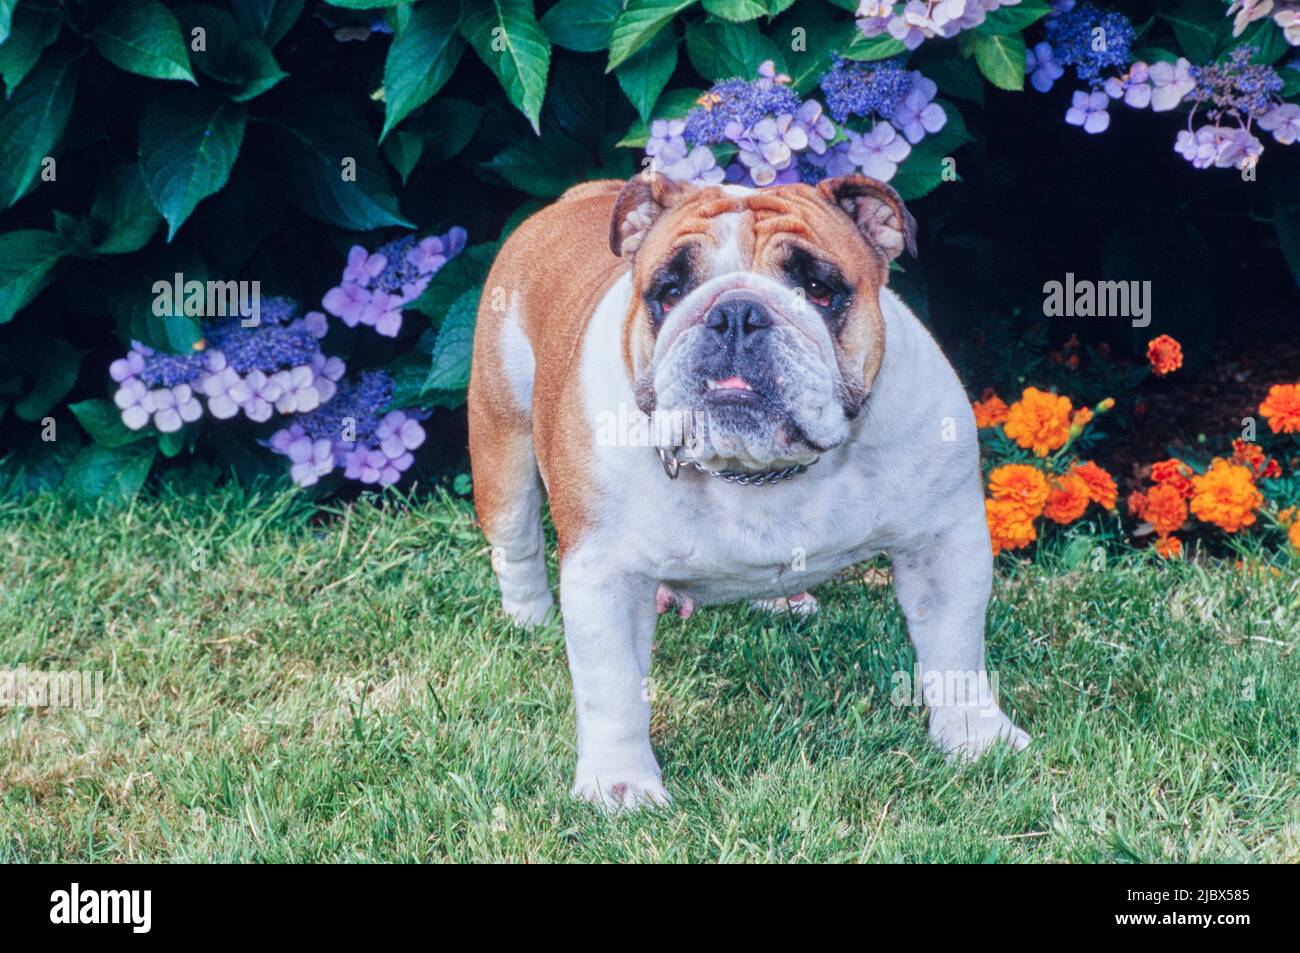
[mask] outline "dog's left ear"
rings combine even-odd
[[[674,180],[651,167],[634,176],[623,186],[616,200],[610,226],[610,247],[613,253],[631,261],[654,222],[664,211],[677,205],[693,187],[686,183]]]
[[[886,262],[892,261],[906,248],[913,257],[917,257],[915,220],[895,190],[881,181],[857,174],[823,180],[817,187],[828,200],[850,216],[868,243],[882,255]]]

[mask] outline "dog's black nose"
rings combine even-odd
[[[771,326],[771,316],[761,302],[751,298],[732,298],[716,305],[707,315],[705,321],[706,327],[722,335],[737,338]]]

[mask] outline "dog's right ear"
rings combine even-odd
[[[651,165],[644,171],[632,177],[622,188],[616,200],[610,225],[610,248],[615,255],[631,261],[654,223],[663,212],[679,204],[693,188],[689,184],[671,179]]]

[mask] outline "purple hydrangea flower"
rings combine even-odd
[[[1181,57],[1173,64],[1163,61],[1149,65],[1149,77],[1152,87],[1151,108],[1157,112],[1172,110],[1196,87],[1196,81],[1191,74],[1191,63],[1186,59]]]
[[[1082,127],[1086,133],[1095,134],[1106,131],[1110,122],[1108,111],[1109,99],[1105,92],[1095,90],[1091,92],[1085,91],[1074,91],[1072,99],[1072,105],[1067,111],[1065,118],[1067,123]]]
[[[1051,43],[1042,41],[1026,51],[1025,73],[1030,76],[1030,81],[1033,88],[1041,93],[1048,93],[1056,80],[1064,75],[1064,67],[1054,59]]]
[[[1288,102],[1277,106],[1261,117],[1258,122],[1259,128],[1267,132],[1271,132],[1275,140],[1282,144],[1289,145],[1300,139],[1300,105]]]
[[[712,150],[705,146],[694,146],[689,154],[669,166],[665,171],[671,179],[686,181],[698,186],[715,185],[721,183],[725,177],[724,170],[718,167]]]
[[[911,147],[896,131],[892,125],[883,122],[877,124],[871,131],[853,140],[848,151],[848,158],[867,175],[883,182],[889,181],[897,171],[898,164],[910,154]]]
[[[384,336],[395,337],[401,332],[403,307],[422,293],[434,273],[463,249],[467,236],[463,229],[453,228],[444,236],[434,236],[418,242],[410,236],[388,243],[370,254],[362,246],[354,246],[350,251],[340,284],[326,292],[322,300],[324,310],[342,320],[348,327],[367,326]]]
[[[651,123],[649,137],[645,149],[646,155],[657,159],[657,166],[669,166],[687,155],[688,147],[683,134],[687,123],[679,118],[674,120],[655,120]]]
[[[1101,85],[1101,74],[1104,70],[1123,68],[1130,62],[1130,47],[1137,34],[1129,20],[1121,14],[1113,12],[1103,12],[1089,3],[1080,3],[1069,10],[1048,17],[1045,22],[1047,40],[1052,47],[1054,59],[1064,66],[1074,66],[1079,79],[1094,87]],[[1105,41],[1099,44],[1097,38]]]
[[[912,84],[912,76],[898,58],[875,62],[858,62],[837,57],[829,71],[821,77],[820,84],[828,111],[835,121],[843,123],[851,116],[888,116]]]
[[[1123,99],[1128,106],[1135,108],[1145,108],[1152,102],[1153,88],[1150,81],[1150,70],[1147,64],[1141,61],[1136,61],[1131,66],[1128,72],[1122,76],[1107,79],[1104,84],[1104,90],[1111,99]]]
[[[937,85],[919,72],[912,72],[912,86],[894,108],[888,119],[912,145],[919,143],[927,133],[936,133],[947,123],[947,115],[939,104],[932,101],[937,93]]]

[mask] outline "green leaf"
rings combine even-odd
[[[184,449],[186,438],[185,429],[158,434],[157,439],[158,448],[164,457],[171,458],[176,456]]]
[[[608,62],[606,72],[612,71],[653,39],[656,34],[679,13],[693,5],[694,0],[629,0],[625,9],[617,17],[610,37]]]
[[[551,52],[550,41],[534,17],[532,0],[464,0],[461,12],[460,28],[485,64],[495,73],[510,100],[529,120],[535,131],[540,131],[540,113],[545,92]]]
[[[482,166],[500,176],[512,186],[531,195],[553,199],[576,183],[590,177],[591,163],[587,150],[563,133],[548,125],[541,136],[533,139],[517,139]]]
[[[113,4],[111,12],[90,33],[91,42],[104,57],[123,70],[152,78],[196,82],[188,61],[186,44],[175,16],[157,0],[120,0]]]
[[[60,31],[61,21],[55,13],[39,8],[30,9],[26,5],[15,14],[10,36],[0,47],[0,77],[5,84],[7,91],[6,96],[10,95],[35,65],[44,49],[55,41]]]
[[[467,290],[453,303],[440,327],[431,358],[429,373],[425,381],[424,390],[426,394],[448,393],[461,395],[468,386],[477,310],[482,287],[476,286]]]
[[[62,137],[74,99],[77,77],[77,63],[71,56],[47,56],[14,92],[10,100],[0,112],[0,208],[12,206],[25,194],[35,179],[43,161],[50,155]]]
[[[684,117],[696,104],[704,90],[686,88],[679,88],[663,93],[651,112],[654,119],[675,119]],[[649,122],[639,119],[616,145],[620,147],[643,148],[648,141],[649,131]]]
[[[500,246],[494,242],[467,247],[445,264],[435,274],[424,292],[405,307],[424,313],[435,323],[441,322],[457,299],[470,289],[483,284]]]
[[[362,231],[389,226],[416,227],[399,213],[397,199],[383,167],[377,147],[368,132],[365,120],[348,101],[323,95],[304,102],[296,102],[291,114],[272,122],[279,144],[278,153],[284,165],[283,180],[286,194],[304,213],[327,223]],[[355,163],[355,179],[343,177],[346,172],[349,176]]]
[[[147,105],[140,122],[139,141],[140,164],[149,193],[155,205],[167,221],[169,243],[200,201],[224,186],[241,147],[246,121],[246,108],[214,93],[198,90],[178,90],[158,97]]]
[[[941,92],[973,101],[983,106],[984,98],[984,82],[979,72],[974,64],[958,55],[942,55],[925,59],[915,65],[924,75],[934,81]]]
[[[1050,13],[1052,7],[1044,0],[1021,0],[1016,6],[1002,6],[988,13],[983,24],[978,27],[978,31],[987,34],[1007,34],[1020,32]]]
[[[686,41],[688,56],[695,69],[707,78],[715,82],[732,77],[754,77],[761,62],[773,59],[779,68],[783,66],[783,58],[773,41],[761,34],[755,23],[737,24],[722,22],[704,22],[687,25]]]
[[[813,5],[799,7],[776,23],[769,32],[771,36],[779,37],[786,48],[785,55],[792,88],[805,97],[817,87],[821,78],[831,67],[835,55],[860,35],[853,21],[841,18],[827,5]],[[797,38],[804,49],[791,49]],[[793,33],[797,28],[805,32],[799,34]]]
[[[950,157],[964,144],[973,138],[969,132],[957,107],[952,103],[939,99],[937,103],[943,108],[948,118],[944,126],[939,132],[928,135],[912,148],[911,152],[890,182],[904,201],[911,201],[928,194],[944,182],[945,159]]]
[[[237,101],[247,101],[269,90],[288,75],[280,68],[269,46],[257,36],[247,33],[235,18],[223,10],[206,3],[185,3],[176,7],[176,14],[185,36],[194,37],[196,28],[203,29],[204,49],[191,51],[194,63],[199,71],[233,88],[230,96]]]
[[[145,246],[156,230],[160,217],[150,197],[139,166],[132,163],[117,168],[101,182],[89,214],[96,242],[92,250],[101,254],[120,254],[134,252]]]
[[[1195,64],[1205,64],[1213,61],[1218,41],[1218,28],[1225,19],[1222,10],[1215,11],[1199,0],[1188,0],[1172,10],[1161,10],[1160,16],[1170,24],[1184,54]]]
[[[997,88],[1012,91],[1023,90],[1026,53],[1024,38],[1019,34],[981,34],[977,31],[974,40],[974,52],[977,65],[981,73]]]
[[[89,507],[101,501],[114,505],[129,501],[143,486],[156,455],[155,443],[143,441],[116,447],[109,447],[93,444],[83,448],[73,459],[65,472],[61,486],[79,504]]]
[[[423,137],[424,143],[423,156],[429,164],[436,164],[454,157],[466,147],[479,127],[484,111],[483,107],[463,99],[444,95],[437,98],[408,122],[405,130]]]
[[[757,19],[769,15],[768,6],[760,0],[703,0],[704,9],[711,15],[727,21],[739,23]]]
[[[0,44],[5,43],[10,36],[15,5],[18,0],[0,0]]]
[[[111,448],[121,447],[144,439],[147,435],[147,430],[132,431],[122,421],[120,412],[112,401],[105,399],[90,399],[69,405],[69,409],[87,433],[96,444]]]
[[[560,0],[540,19],[540,24],[554,45],[578,52],[597,52],[605,49],[609,44],[614,22],[622,7],[622,0]]]
[[[342,8],[358,10],[377,9],[393,6],[395,0],[325,0],[329,5]]]
[[[859,32],[855,32],[852,42],[841,51],[841,55],[848,59],[863,61],[872,61],[892,57],[906,52],[906,46],[901,42],[886,34],[868,38],[864,36]]]
[[[398,173],[404,185],[418,162],[424,147],[424,139],[418,134],[399,130],[383,142],[381,149],[385,157]]]
[[[70,392],[76,381],[81,360],[87,352],[76,349],[60,338],[46,338],[29,353],[24,362],[23,372],[25,377],[33,381],[33,388],[12,406],[18,418],[29,421],[40,421]]]
[[[29,230],[0,234],[0,324],[6,323],[38,294],[44,285],[48,272],[70,249],[57,235],[50,232]]]
[[[642,120],[649,121],[654,106],[677,65],[677,39],[672,29],[661,30],[650,44],[644,47],[616,69],[615,74],[621,88],[636,109]]]
[[[385,116],[380,141],[412,111],[431,99],[451,76],[464,50],[464,40],[457,30],[459,11],[453,5],[421,4],[413,8],[409,21],[396,35],[390,47],[384,68]]]
[[[301,15],[304,7],[305,0],[231,0],[235,15],[245,30],[261,39],[269,46],[274,47],[297,21]]]
[[[113,272],[105,281],[105,299],[108,311],[115,318],[119,339],[138,340],[150,347],[176,354],[189,353],[202,336],[198,315],[188,315],[175,309],[171,287],[179,273],[184,281],[206,282],[210,274],[207,262],[182,241],[150,253],[125,259],[122,270]],[[155,288],[157,282],[165,282],[165,289]]]

